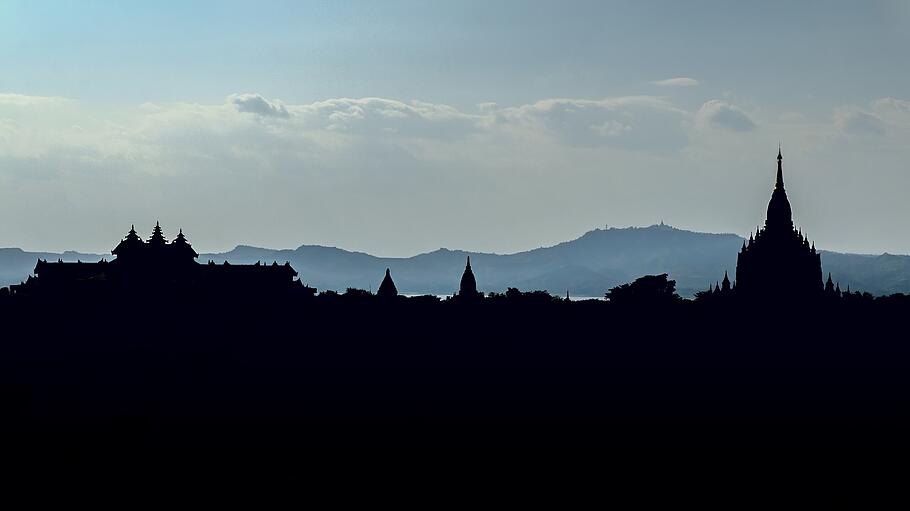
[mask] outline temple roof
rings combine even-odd
[[[791,206],[787,197],[784,185],[782,167],[782,156],[779,148],[777,174],[775,186],[768,206],[766,224],[766,228],[777,230],[792,230],[793,227]]]
[[[398,295],[397,289],[391,277],[389,268],[387,268],[383,279],[377,291],[377,296],[382,297],[394,297]]]
[[[459,295],[465,295],[476,294],[477,290],[476,285],[476,281],[471,267],[470,256],[468,256],[466,266],[460,282]]]

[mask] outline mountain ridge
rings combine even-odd
[[[484,291],[502,291],[511,286],[525,290],[544,289],[558,295],[600,296],[608,289],[646,274],[667,273],[676,280],[679,293],[688,297],[722,279],[725,270],[734,278],[736,255],[745,239],[733,233],[708,233],[679,229],[662,223],[645,227],[595,228],[572,240],[513,253],[502,254],[442,248],[406,257],[382,257],[363,252],[319,245],[303,244],[295,248],[276,249],[240,244],[228,251],[200,254],[199,261],[245,263],[287,261],[298,271],[303,282],[318,288],[342,291],[349,286],[376,290],[387,266],[400,292],[410,294],[450,294],[456,291],[466,258],[470,255],[479,288]],[[875,294],[910,293],[910,256],[889,254],[856,254],[821,251],[825,276],[830,271],[843,289],[866,290]],[[111,256],[67,251],[62,253],[30,252],[11,247],[0,249],[0,287],[20,282],[30,274],[37,259],[76,261],[90,261]]]

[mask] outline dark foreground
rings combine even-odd
[[[255,301],[229,306],[162,300],[108,300],[75,307],[37,301],[7,302],[0,309],[0,393],[4,408],[3,432],[11,447],[73,453],[154,448],[272,449],[362,447],[706,447],[882,447],[907,446],[910,421],[910,348],[906,333],[907,303],[832,304],[826,307],[737,307],[683,303],[643,310],[596,302],[509,303],[501,301],[467,305],[412,299],[383,304],[376,300],[324,300],[320,298],[276,307]]]

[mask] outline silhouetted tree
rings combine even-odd
[[[345,300],[368,300],[374,298],[373,294],[366,290],[357,288],[349,287],[342,296]]]
[[[675,290],[676,280],[669,280],[667,274],[649,275],[638,278],[634,282],[621,285],[610,289],[605,296],[610,302],[620,304],[664,304],[676,302],[681,299]]]

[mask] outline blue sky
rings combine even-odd
[[[557,242],[604,225],[644,225],[664,221],[684,228],[746,234],[764,218],[778,140],[783,141],[788,187],[798,222],[823,249],[910,253],[907,198],[910,116],[910,6],[905,2],[470,2],[5,2],[0,5],[0,231],[0,246],[107,251],[131,224],[183,227],[200,250],[228,249],[239,242],[285,248],[314,242],[394,256],[444,247],[506,252]]]

